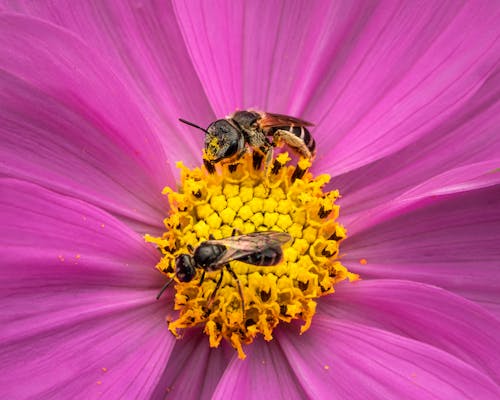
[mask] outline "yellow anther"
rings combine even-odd
[[[211,198],[210,204],[213,209],[219,212],[223,211],[227,206],[227,201],[225,196],[223,195],[216,195]]]
[[[213,211],[212,207],[209,206],[211,205],[206,204],[202,204],[196,207],[196,214],[198,219],[204,219],[208,217]]]
[[[290,227],[293,223],[291,218],[290,215],[286,215],[280,214],[276,223],[277,226],[284,230],[285,230]]]
[[[303,238],[310,244],[314,243],[316,241],[317,237],[317,229],[314,228],[310,226],[303,230]]]
[[[220,216],[223,222],[227,224],[231,224],[233,222],[236,215],[236,211],[233,210],[235,209],[230,208],[226,208],[220,212]]]
[[[240,190],[240,192],[239,196],[243,202],[248,202],[252,200],[253,198],[253,189],[254,188],[246,186],[248,187],[242,187]]]
[[[263,199],[257,198],[252,198],[248,203],[252,211],[252,212],[256,213],[262,211],[264,202]]]
[[[270,197],[270,198],[265,199],[263,203],[263,211],[270,212],[275,212],[278,205],[278,203],[275,198]]]
[[[251,217],[249,218],[252,223],[257,227],[261,226],[263,224],[264,220],[263,214],[259,212],[256,213],[251,215]]]
[[[272,212],[266,212],[264,215],[264,225],[268,227],[271,227],[275,225],[278,219],[279,215],[278,213]]]
[[[207,218],[206,219],[207,222],[211,229],[216,229],[220,227],[222,220],[220,216],[214,212]]]
[[[232,197],[228,199],[227,203],[230,208],[238,212],[243,205],[243,203],[240,197]]]
[[[251,218],[253,215],[253,213],[250,207],[251,206],[245,205],[241,207],[240,207],[238,212],[238,216],[242,218],[243,220],[247,220]]]

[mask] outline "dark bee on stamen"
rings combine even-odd
[[[201,130],[205,133],[205,158],[204,163],[209,173],[213,173],[216,169],[207,165],[220,162],[232,163],[241,158],[250,147],[253,152],[261,153],[262,159],[254,161],[254,168],[259,167],[265,157],[265,169],[267,170],[273,157],[273,148],[284,143],[302,157],[312,160],[315,156],[316,144],[312,136],[306,127],[313,124],[297,118],[280,114],[248,110],[237,111],[224,119],[220,119],[213,122],[205,129],[189,121],[183,119],[179,121]]]
[[[222,282],[224,267],[236,281],[240,295],[243,312],[245,311],[243,292],[237,275],[232,269],[229,263],[236,260],[249,264],[260,266],[273,266],[279,264],[283,258],[282,245],[290,241],[291,237],[288,233],[269,231],[252,233],[245,235],[235,236],[233,230],[233,236],[220,240],[211,239],[203,242],[195,249],[190,249],[194,255],[182,254],[176,257],[175,264],[175,275],[180,282],[189,282],[195,278],[197,268],[203,270],[200,280],[200,285],[203,281],[206,272],[221,270],[220,277],[213,292],[210,297],[209,304],[213,301]],[[162,294],[175,279],[171,278],[162,288],[157,297],[158,300]]]

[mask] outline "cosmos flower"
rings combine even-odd
[[[500,145],[499,2],[278,2],[56,2],[5,1],[0,18],[1,312],[0,392],[3,398],[196,398],[491,399],[500,397],[499,295]],[[324,190],[339,190],[340,220],[349,235],[340,245],[340,261],[361,280],[336,283],[335,293],[320,297],[309,329],[300,336],[299,322],[279,323],[268,342],[260,335],[244,348],[245,360],[224,340],[214,349],[200,328],[189,328],[178,341],[169,331],[165,321],[174,304],[172,289],[159,302],[155,298],[166,277],[154,269],[161,256],[143,236],[161,237],[170,206],[163,187],[175,188],[180,179],[176,161],[194,169],[201,164],[202,134],[177,122],[180,116],[203,126],[236,110],[250,107],[313,120],[318,153],[310,172],[332,176]]]

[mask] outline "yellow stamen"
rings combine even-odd
[[[224,274],[221,286],[212,298],[221,271],[207,272],[203,284],[199,284],[202,270],[198,269],[196,278],[189,282],[177,282],[174,309],[180,311],[176,320],[169,316],[169,330],[178,338],[182,329],[203,326],[211,347],[218,347],[224,338],[236,349],[240,358],[245,358],[243,345],[251,343],[257,334],[262,334],[265,340],[272,340],[273,329],[280,323],[302,318],[301,334],[310,327],[316,308],[316,298],[334,292],[334,284],[345,279],[356,280],[358,276],[348,271],[339,261],[339,244],[346,235],[345,229],[335,221],[340,211],[335,202],[339,195],[338,191],[323,192],[322,187],[331,180],[327,174],[315,178],[307,171],[311,164],[309,160],[300,160],[297,166],[291,165],[287,152],[277,156],[266,174],[263,168],[253,169],[251,153],[244,156],[237,167],[218,166],[214,174],[204,168],[189,169],[180,162],[181,184],[178,192],[166,187],[163,192],[168,198],[171,209],[169,216],[164,220],[166,231],[160,239],[146,235],[146,240],[157,245],[163,256],[156,267],[169,278],[175,277],[175,258],[181,254],[187,254],[212,235],[216,239],[230,237],[235,227],[242,235],[257,231],[284,231],[289,233],[293,240],[283,246],[284,260],[277,266],[256,266],[236,261],[230,263],[241,284],[245,307],[244,311],[237,284],[229,272]]]

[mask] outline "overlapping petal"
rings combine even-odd
[[[219,381],[225,372],[231,359],[237,358],[233,348],[224,343],[218,349],[213,349],[208,346],[208,337],[199,330],[187,330],[183,335],[181,340],[177,341],[173,349],[163,372],[152,396],[153,399],[176,398],[189,400],[204,399],[211,399]]]
[[[334,320],[343,320],[391,332],[428,345],[445,352],[470,365],[498,384],[500,380],[500,341],[496,333],[500,327],[500,321],[476,304],[449,292],[431,285],[408,281],[384,279],[380,280],[364,280],[351,285],[342,285],[334,296],[326,299],[320,306],[318,315],[325,315]]]
[[[357,232],[401,213],[409,207],[416,207],[438,196],[467,191],[500,183],[500,175],[496,171],[500,162],[500,143],[497,131],[500,124],[500,73],[497,72],[486,80],[474,96],[438,127],[430,131],[421,139],[378,161],[344,175],[335,177],[334,183],[340,187],[345,195],[341,202],[344,207],[342,218],[345,224],[349,226],[351,232]]]
[[[89,398],[100,393],[118,398],[124,394],[152,392],[172,348],[173,339],[165,330],[164,307],[154,299],[161,280],[153,267],[157,257],[154,250],[145,245],[141,237],[110,215],[84,202],[57,194],[33,184],[10,179],[2,179],[0,183],[0,205],[2,261],[0,276],[2,281],[1,302],[3,310],[1,317],[1,374],[0,381],[2,396],[8,398],[28,397],[47,398],[55,395],[74,398]]]
[[[4,15],[0,19],[0,57],[2,61],[0,85],[0,121],[2,174],[33,182],[63,193],[83,199],[137,224],[157,226],[162,216],[161,189],[166,182],[173,182],[173,176],[166,163],[166,157],[156,135],[152,134],[150,127],[126,88],[98,55],[68,32],[47,23],[24,17]]]
[[[443,399],[490,399],[498,397],[500,393],[498,386],[485,374],[451,355],[427,344],[407,338],[403,335],[393,333],[351,322],[322,318],[318,315],[309,333],[298,344],[293,335],[280,335],[279,339],[290,363],[296,366],[297,376],[309,398],[376,399],[420,399],[424,398]]]
[[[186,42],[201,81],[217,115],[222,115],[237,107],[255,107],[298,115],[317,123],[315,133],[321,148],[330,149],[318,155],[317,166],[340,174],[373,162],[406,146],[438,127],[465,104],[481,87],[498,64],[499,45],[496,24],[500,11],[496,2],[464,3],[458,6],[455,2],[422,3],[302,2],[286,5],[279,1],[262,4],[254,2],[235,5],[223,1],[214,6],[201,2],[176,2],[175,9]]]
[[[289,363],[279,344],[275,341],[266,344],[262,338],[248,349],[247,359],[243,362],[235,357],[228,366],[224,374],[218,383],[214,396],[215,399],[239,398],[258,399],[264,398],[283,399],[305,399],[307,391],[297,377],[301,371],[296,369],[300,366]]]
[[[498,227],[500,223],[500,186],[496,186],[445,198],[438,202],[413,212],[409,212],[348,238],[343,247],[346,265],[366,279],[377,278],[396,278],[424,282],[445,288],[479,303],[499,316],[500,305],[500,271],[498,267],[500,235]],[[358,262],[366,258],[367,264],[363,265]]]
[[[166,152],[172,168],[175,161],[182,160],[192,165],[198,163],[202,138],[199,133],[179,123],[177,118],[182,117],[199,123],[213,119],[214,116],[185,46],[170,2],[159,0],[139,2],[128,1],[110,2],[95,0],[80,2],[69,0],[58,0],[50,2],[34,2],[21,0],[2,5],[6,11],[20,13],[43,19],[70,31],[102,57],[105,62],[116,74],[132,95],[135,101],[135,107],[140,109]]]

